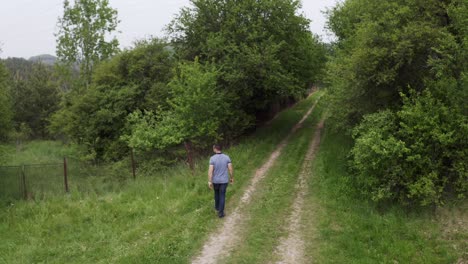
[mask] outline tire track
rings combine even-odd
[[[324,120],[321,120],[317,126],[316,131],[311,142],[307,153],[303,162],[302,167],[297,184],[296,183],[295,191],[297,194],[292,206],[292,212],[288,220],[289,224],[286,230],[288,231],[288,236],[281,239],[279,245],[275,251],[280,260],[275,263],[289,263],[294,264],[301,263],[305,263],[304,254],[305,243],[301,236],[301,225],[300,225],[302,210],[304,206],[304,200],[308,190],[308,178],[311,177],[312,171],[312,162],[314,159],[320,143],[321,133],[324,124]]]
[[[298,123],[294,126],[288,134],[279,144],[275,150],[268,159],[256,172],[245,192],[241,198],[239,203],[232,213],[225,217],[223,225],[213,232],[209,237],[207,241],[202,248],[201,253],[192,260],[192,263],[197,264],[211,264],[218,263],[221,257],[225,257],[228,255],[241,239],[240,235],[242,226],[245,221],[245,213],[243,210],[249,203],[250,205],[252,195],[258,187],[258,183],[265,177],[267,172],[274,164],[291,137],[303,124],[313,111],[320,99],[319,97],[317,100]]]

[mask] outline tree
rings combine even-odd
[[[331,14],[329,25],[338,37],[336,55],[328,65],[329,97],[331,107],[332,125],[352,130],[355,144],[351,151],[351,164],[357,184],[369,198],[379,201],[397,201],[404,204],[441,205],[449,197],[465,198],[468,193],[468,158],[466,136],[468,132],[468,108],[465,101],[468,96],[468,64],[467,39],[468,6],[465,0],[427,1],[393,1],[348,0],[336,7]]]
[[[128,147],[120,138],[126,128],[126,119],[129,114],[138,110],[156,111],[167,107],[166,101],[168,94],[167,83],[171,80],[174,61],[172,52],[163,40],[154,39],[145,41],[138,41],[133,49],[124,51],[96,67],[93,76],[93,81],[88,89],[78,96],[73,92],[66,95],[61,109],[52,118],[50,129],[56,134],[63,134],[82,145],[87,146],[91,158],[99,159],[117,159],[128,153]]]
[[[4,62],[0,62],[0,141],[6,140],[11,129],[11,122],[12,116],[10,96],[8,81],[8,73],[3,63]]]
[[[276,105],[289,103],[288,101],[302,97],[312,83],[316,81],[323,64],[324,51],[317,39],[308,30],[309,21],[297,12],[300,6],[299,1],[289,0],[266,0],[262,1],[252,0],[239,1],[217,0],[192,0],[193,8],[183,8],[179,15],[168,27],[176,52],[181,59],[192,60],[197,56],[201,63],[215,63],[220,70],[217,82],[238,110],[238,116],[242,117],[235,126],[234,131],[241,133],[246,127],[251,126],[253,121]]]
[[[47,128],[50,116],[59,109],[61,97],[61,92],[54,74],[53,68],[41,63],[33,63],[30,71],[24,80],[18,79],[13,81],[13,92],[12,96],[14,105],[14,120],[16,129],[20,129],[20,125],[27,125],[31,130],[31,136],[38,138],[47,138],[49,134]]]
[[[5,60],[7,68],[10,73],[9,83],[10,83],[10,96],[12,103],[13,119],[12,119],[15,130],[17,130],[15,134],[19,135],[22,126],[23,128],[28,127],[31,131],[30,136],[37,138],[47,138],[49,135],[47,130],[48,120],[52,113],[58,110],[61,98],[61,92],[59,86],[57,77],[53,67],[37,62],[33,62],[18,58],[9,58]]]
[[[430,61],[440,56],[437,51],[447,46],[444,42],[451,35],[450,30],[452,20],[447,12],[447,5],[438,0],[422,1],[413,0],[404,2],[396,0],[388,1],[354,0],[348,0],[334,8],[330,15],[328,25],[338,38],[336,55],[328,65],[328,80],[331,115],[334,124],[348,129],[360,122],[363,115],[387,108],[398,108],[402,104],[400,92],[409,93],[409,88],[420,92],[425,89],[427,80],[434,78],[434,72],[430,70]],[[449,3],[458,1],[442,1]]]
[[[206,147],[206,145],[222,138],[221,126],[228,121],[229,113],[229,107],[227,99],[217,86],[217,80],[218,70],[212,65],[202,65],[196,60],[192,63],[181,63],[177,69],[177,73],[169,84],[171,94],[168,100],[169,109],[158,113],[137,111],[131,114],[128,119],[131,129],[131,133],[123,137],[132,148],[147,149],[155,148],[162,149],[183,143],[187,153],[187,159],[191,168],[194,169],[193,156],[193,147]]]
[[[10,77],[14,82],[17,81],[24,80],[28,79],[32,71],[32,67],[34,63],[23,58],[10,57],[8,58],[3,60],[4,64],[9,72]]]
[[[68,0],[64,0],[64,13],[62,17],[58,19],[58,31],[55,35],[57,38],[57,55],[59,60],[69,65],[79,64],[80,69],[80,73],[86,87],[90,84],[93,69],[99,62],[109,58],[117,53],[119,43],[114,36],[110,41],[106,41],[106,37],[113,33],[116,29],[119,22],[117,18],[117,11],[110,6],[108,0],[75,0],[73,7]]]

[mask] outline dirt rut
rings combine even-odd
[[[304,256],[304,241],[301,237],[300,228],[301,213],[304,206],[304,199],[307,194],[308,186],[308,180],[312,175],[312,162],[315,157],[317,151],[320,143],[321,133],[324,122],[322,119],[317,126],[316,131],[311,142],[307,153],[303,162],[302,168],[295,188],[296,196],[292,206],[292,212],[288,220],[289,225],[287,226],[288,236],[281,239],[278,247],[275,252],[279,257],[279,261],[275,263],[289,263],[293,264],[302,263],[306,263]],[[309,263],[312,260],[308,260]]]

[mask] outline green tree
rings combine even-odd
[[[382,2],[367,0],[348,0],[336,7],[330,15],[329,26],[338,38],[338,47],[335,58],[328,65],[330,96],[332,111],[332,118],[336,123],[349,127],[358,123],[363,115],[387,108],[398,108],[401,104],[400,92],[408,93],[408,87],[417,91],[425,90],[427,80],[433,78],[434,74],[430,70],[429,60],[439,57],[437,50],[443,47],[445,39],[450,36],[450,18],[447,12],[447,4],[442,4],[439,0],[421,1],[401,1],[395,0]],[[456,1],[443,1],[447,3]]]
[[[47,138],[49,134],[48,133],[47,128],[51,115],[58,110],[61,98],[61,92],[54,74],[53,68],[52,68],[41,63],[34,63],[29,77],[24,81],[17,82],[16,89],[13,101],[14,103],[14,120],[17,125],[24,123],[31,129],[33,138]]]
[[[24,80],[28,79],[32,71],[32,66],[34,63],[23,58],[9,57],[3,61],[6,67],[10,74],[10,78],[14,81]]]
[[[13,122],[16,130],[19,130],[21,125],[26,126],[31,129],[31,136],[37,138],[47,138],[49,134],[47,130],[48,120],[52,113],[58,110],[61,98],[61,93],[54,70],[52,67],[39,63],[35,63],[18,60],[7,60],[11,77],[10,84],[10,95],[13,104],[12,108],[13,112]]]
[[[348,0],[336,7],[331,14],[329,25],[339,39],[334,57],[328,65],[329,93],[332,122],[336,127],[352,128],[355,145],[351,152],[351,166],[355,172],[357,183],[368,196],[377,201],[389,200],[398,201],[405,204],[434,205],[442,204],[449,197],[455,194],[460,198],[466,197],[468,190],[467,158],[468,108],[465,101],[468,96],[468,63],[467,40],[468,4],[465,0],[429,1],[403,1],[395,0],[380,2],[365,0]]]
[[[3,63],[4,62],[0,62],[0,140],[2,141],[6,140],[11,129],[12,128],[11,123],[12,115],[10,95],[9,87],[8,82],[8,73]]]
[[[218,82],[229,98],[240,110],[238,114],[241,118],[234,131],[241,133],[246,126],[252,125],[253,117],[260,117],[262,113],[268,112],[273,105],[285,104],[292,99],[297,99],[304,95],[312,83],[316,81],[324,61],[324,49],[317,39],[308,31],[309,21],[297,13],[300,6],[299,1],[287,0],[265,0],[261,1],[253,0],[237,1],[219,0],[192,0],[193,7],[182,9],[178,17],[169,25],[168,30],[171,35],[173,43],[178,55],[183,59],[192,60],[197,56],[201,63],[215,63],[220,70]]]
[[[64,13],[62,17],[58,19],[58,31],[55,35],[57,38],[57,55],[59,60],[69,65],[73,65],[78,64],[80,68],[80,74],[87,88],[90,83],[94,67],[100,62],[109,58],[117,53],[119,43],[114,36],[110,41],[106,41],[106,37],[113,33],[116,29],[119,22],[117,15],[117,11],[110,6],[108,0],[76,0],[72,6],[69,0],[64,0]]]
[[[206,147],[206,145],[222,138],[221,126],[228,121],[229,113],[229,107],[227,99],[217,86],[217,80],[218,70],[212,65],[201,65],[196,59],[194,63],[181,63],[177,69],[177,73],[169,85],[171,94],[167,101],[169,106],[167,110],[158,113],[137,111],[130,115],[128,119],[131,128],[131,134],[123,137],[132,148],[148,149],[155,148],[162,149],[183,143],[187,153],[187,160],[193,170],[193,147]]]
[[[88,148],[90,157],[100,159],[117,159],[128,153],[128,147],[120,138],[125,130],[127,116],[137,110],[155,111],[159,109],[167,108],[166,99],[168,95],[167,83],[171,80],[174,61],[172,52],[164,41],[155,39],[146,41],[139,41],[133,49],[124,51],[96,67],[90,87],[82,95],[78,96],[72,92],[66,95],[63,104],[62,109],[53,116],[50,128],[55,134],[63,134]]]

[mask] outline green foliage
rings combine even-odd
[[[218,72],[212,65],[201,65],[197,60],[193,63],[181,63],[177,69],[174,77],[168,86],[171,94],[167,101],[168,109],[157,114],[153,112],[147,112],[143,113],[139,111],[132,113],[128,118],[131,134],[124,138],[132,148],[147,149],[155,148],[162,149],[185,142],[195,143],[197,145],[209,144],[217,140],[221,139],[222,135],[220,131],[221,126],[228,121],[229,113],[229,109],[227,99],[217,87],[216,83]]]
[[[304,95],[313,82],[317,83],[324,60],[324,50],[316,37],[311,35],[308,28],[310,22],[298,13],[299,1],[286,0],[274,1],[236,1],[192,0],[192,8],[183,8],[179,15],[168,28],[178,55],[182,58],[191,60],[198,56],[202,63],[215,63],[220,70],[218,82],[232,103],[240,110],[240,115],[247,114],[254,117],[259,117],[262,112],[268,112],[274,105],[285,104],[292,98],[297,99]],[[236,124],[236,130],[242,132],[245,124]]]
[[[463,226],[463,222],[466,217],[466,205],[454,208],[465,212],[458,218],[448,206],[444,210],[450,210],[449,217],[441,219],[440,214],[429,209],[408,208],[395,204],[376,204],[362,197],[360,193],[360,188],[356,188],[351,174],[347,170],[347,156],[353,145],[352,139],[341,133],[336,133],[331,130],[327,122],[321,141],[320,147],[315,159],[312,164],[313,172],[309,186],[310,190],[304,203],[302,223],[304,227],[301,233],[305,241],[305,250],[308,257],[317,263],[455,263],[466,259],[467,246],[466,241],[468,234]]]
[[[349,0],[337,6],[331,13],[329,25],[339,38],[335,58],[328,64],[332,126],[348,130],[355,126],[353,134],[356,144],[352,151],[352,166],[357,173],[356,181],[370,197],[377,201],[395,200],[405,204],[434,205],[442,204],[452,193],[463,199],[467,192],[466,151],[467,105],[468,89],[466,78],[468,71],[466,26],[468,6],[466,1],[453,0],[449,1],[402,1],[396,0],[381,2],[366,0]],[[409,94],[408,98],[399,94]]]
[[[12,126],[15,131],[12,132],[13,138],[19,140],[24,137],[24,130],[20,126],[27,127],[31,130],[27,137],[38,139],[47,139],[51,136],[48,130],[49,118],[59,109],[63,93],[69,89],[64,85],[64,81],[60,72],[61,67],[50,66],[45,64],[40,61],[36,62],[19,58],[7,58],[4,61],[9,73],[9,93],[12,103],[12,113],[13,111]]]
[[[358,182],[363,186],[365,191],[375,201],[389,200],[397,200],[404,204],[415,201],[422,205],[443,204],[447,193],[454,193],[463,199],[468,192],[468,145],[465,138],[468,133],[468,119],[457,109],[452,108],[435,98],[427,91],[421,96],[413,94],[409,97],[403,96],[403,108],[395,113],[388,110],[364,116],[364,121],[354,129],[354,136],[356,143],[351,152],[353,159],[352,167],[356,170]]]
[[[47,130],[48,120],[52,114],[58,110],[61,98],[61,92],[54,72],[52,68],[41,63],[32,63],[23,71],[13,64],[10,70],[12,75],[11,88],[11,95],[13,103],[14,121],[16,130],[20,130],[21,123],[27,125],[31,130],[31,136],[35,138],[47,138],[49,135]]]
[[[23,58],[10,57],[8,58],[3,60],[4,63],[6,67],[10,73],[10,78],[14,80],[14,81],[23,80],[27,80],[29,77],[32,71],[32,67],[35,63]]]
[[[463,64],[463,57],[455,57],[454,49],[461,50],[462,46],[454,40],[463,35],[452,29],[454,25],[448,7],[458,2],[462,5],[462,1],[448,1],[444,4],[437,0],[423,1],[403,1],[395,0],[382,2],[366,0],[349,0],[337,6],[330,15],[329,27],[335,32],[339,40],[335,58],[330,61],[328,67],[332,116],[335,125],[348,128],[358,123],[363,115],[387,108],[396,108],[401,105],[400,92],[408,93],[408,87],[417,91],[422,91],[427,85],[427,81],[435,77],[431,70],[431,61],[443,59],[440,55],[447,56]],[[450,54],[440,54],[445,50]]]
[[[17,147],[20,147],[22,143],[30,139],[33,133],[30,127],[25,123],[21,123],[17,129],[12,133],[11,137],[16,141]]]
[[[59,60],[69,65],[74,65],[78,64],[80,67],[80,73],[86,86],[90,84],[94,66],[100,62],[109,58],[115,54],[118,50],[118,40],[114,37],[111,41],[106,41],[106,37],[115,31],[119,22],[117,18],[117,11],[110,6],[108,0],[86,0],[74,1],[73,7],[68,0],[65,0],[63,4],[64,8],[64,13],[62,17],[57,20],[58,31],[55,35],[57,38],[57,55]]]
[[[355,146],[352,151],[354,168],[359,171],[358,176],[358,183],[368,187],[364,190],[371,192],[371,197],[375,200],[380,200],[384,198],[392,197],[396,193],[391,193],[398,188],[387,185],[393,184],[398,185],[398,180],[392,181],[392,175],[401,175],[405,176],[398,162],[408,150],[403,142],[392,135],[392,132],[397,129],[397,125],[394,114],[388,110],[365,116],[364,121],[354,130],[354,136],[356,141]],[[381,186],[379,181],[383,181],[388,184]]]
[[[128,154],[128,146],[119,138],[125,133],[126,119],[129,114],[135,111],[155,111],[169,107],[165,101],[168,96],[167,84],[172,76],[172,69],[174,62],[171,52],[163,41],[157,40],[148,40],[137,43],[134,49],[124,51],[110,60],[102,63],[95,70],[92,85],[82,94],[73,91],[67,94],[61,110],[53,116],[50,128],[56,134],[62,133],[69,137],[76,142],[84,145],[89,149],[90,158],[104,159],[117,159]]]
[[[133,50],[127,50],[107,61],[101,62],[112,55],[110,47],[107,53],[99,50],[100,46],[94,45],[95,41],[104,42],[102,33],[112,33],[117,24],[115,11],[108,6],[108,1],[77,1],[73,7],[65,0],[65,12],[59,23],[58,53],[60,58],[70,63],[77,61],[82,66],[80,74],[87,75],[94,69],[85,65],[97,65],[91,78],[87,76],[89,85],[86,91],[75,91],[66,95],[61,111],[52,118],[51,131],[61,133],[88,147],[91,158],[118,159],[132,147],[149,152],[169,152],[184,142],[188,152],[193,147],[203,147],[217,140],[231,141],[255,124],[255,118],[263,119],[268,116],[271,109],[277,109],[305,95],[309,86],[319,78],[324,59],[324,48],[308,29],[309,21],[298,14],[299,2],[287,0],[277,1],[192,1],[196,8],[185,8],[169,27],[173,40],[170,46],[161,41],[140,41]],[[174,70],[175,59],[181,59],[180,66]],[[80,25],[75,22],[84,20]],[[193,63],[182,62],[197,60]]]
[[[8,73],[3,63],[4,62],[0,62],[0,141],[6,140],[11,129],[11,121],[12,117],[11,102],[9,91],[8,80]]]

